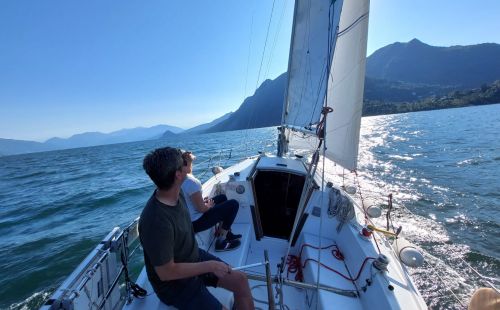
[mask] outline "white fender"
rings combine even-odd
[[[370,218],[377,218],[381,216],[382,215],[382,211],[381,208],[373,201],[368,199],[364,202],[363,206],[366,213]]]
[[[407,266],[412,267],[420,267],[424,264],[424,259],[423,255],[419,249],[413,244],[404,238],[399,236],[394,243],[395,249],[401,262]]]
[[[216,166],[212,168],[212,171],[214,175],[215,175],[223,171],[224,170],[223,168],[219,166]]]

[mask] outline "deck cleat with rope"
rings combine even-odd
[[[390,261],[388,257],[387,256],[383,254],[379,254],[379,255],[372,263],[375,268],[380,271],[387,272],[387,268]]]

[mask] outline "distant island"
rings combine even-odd
[[[487,43],[465,46],[438,47],[428,45],[416,39],[405,43],[397,42],[386,46],[376,51],[367,58],[364,97],[363,116],[401,113],[499,103],[500,102],[500,44]],[[226,114],[208,123],[197,126],[187,130],[167,125],[158,125],[153,127],[124,129],[110,133],[89,132],[75,135],[67,139],[53,138],[43,142],[25,141],[0,138],[0,156],[87,146],[157,139],[165,139],[178,134],[196,134],[273,126],[280,125],[287,77],[286,72],[272,80],[266,80],[258,87],[253,95],[246,98],[237,111]]]

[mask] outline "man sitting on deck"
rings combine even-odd
[[[140,239],[144,252],[144,259],[148,278],[159,299],[167,305],[172,305],[179,309],[222,309],[222,304],[209,293],[206,286],[222,287],[234,292],[235,308],[240,309],[253,309],[253,301],[247,279],[245,274],[239,271],[233,271],[230,266],[223,262],[218,258],[198,248],[184,198],[180,195],[181,185],[186,176],[183,166],[182,152],[178,149],[165,147],[153,151],[144,157],[143,168],[157,187],[144,208],[139,221],[139,231]]]

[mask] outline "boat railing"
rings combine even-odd
[[[96,246],[44,304],[40,309],[42,310],[65,309],[115,309],[120,308],[130,297],[130,283],[125,279],[128,279],[128,271],[127,267],[131,254],[134,254],[128,250],[134,245],[138,243],[138,223],[139,217],[130,224],[130,225],[123,229],[116,227]]]

